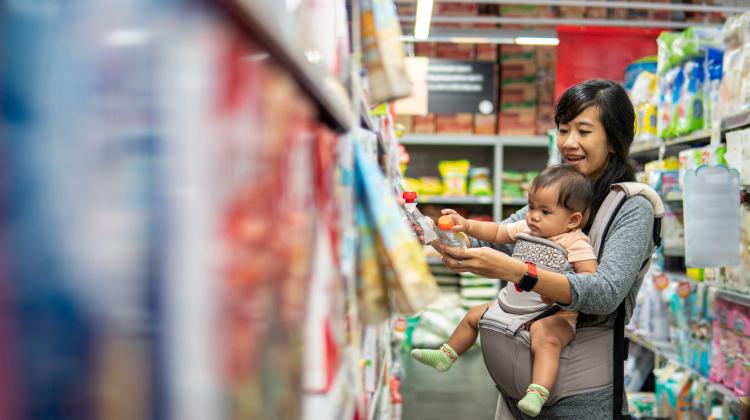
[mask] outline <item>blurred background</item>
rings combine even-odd
[[[417,242],[409,226],[416,218],[401,194],[416,191],[421,214],[435,219],[448,206],[473,219],[499,221],[525,205],[529,182],[549,164],[556,163],[554,101],[571,85],[592,78],[616,79],[629,89],[638,117],[632,156],[643,181],[655,187],[669,204],[658,262],[646,280],[628,334],[635,343],[625,376],[635,417],[736,419],[750,394],[750,290],[747,204],[738,212],[714,214],[712,222],[731,222],[737,240],[727,240],[714,260],[699,259],[706,244],[686,241],[686,232],[706,227],[683,216],[711,202],[685,200],[691,172],[701,165],[733,169],[737,193],[750,183],[746,142],[750,118],[750,2],[743,0],[578,1],[208,0],[4,0],[0,10],[0,419],[351,419],[492,418],[497,394],[476,348],[446,378],[413,364],[407,353],[412,347],[439,347],[469,306],[495,299],[501,280],[457,275],[443,268],[433,249]]]

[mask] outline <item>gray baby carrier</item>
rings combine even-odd
[[[536,292],[521,292],[511,284],[501,290],[495,303],[485,312],[479,323],[481,346],[486,366],[498,389],[505,395],[520,400],[525,394],[532,377],[532,360],[529,331],[530,323],[560,311],[560,306],[545,304]],[[614,383],[613,418],[620,419],[623,393],[623,361],[627,352],[624,336],[624,325],[625,311],[623,302],[618,309],[614,329],[601,327],[579,328],[570,344],[563,349],[560,356],[560,366],[556,382],[545,405],[553,404],[562,398],[603,389]],[[640,195],[648,199],[654,208],[655,217],[653,234],[655,247],[660,243],[661,219],[664,213],[663,205],[657,193],[645,184],[635,183],[622,183],[614,185],[602,204],[588,234],[595,252],[599,259],[610,225],[624,202],[632,196]],[[551,240],[520,234],[513,253],[514,258],[536,263],[538,267],[549,271],[564,272],[571,268],[564,250]],[[651,262],[650,256],[643,264],[638,277],[643,278]]]

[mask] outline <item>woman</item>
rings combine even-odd
[[[597,326],[613,327],[618,306],[625,301],[626,321],[632,313],[636,296],[641,285],[637,275],[643,263],[650,255],[653,249],[652,233],[654,214],[651,204],[644,197],[636,196],[626,201],[615,217],[604,243],[602,257],[594,274],[558,273],[538,270],[538,281],[533,290],[544,298],[557,302],[563,309],[580,312],[578,328]],[[634,110],[626,91],[615,82],[603,80],[591,80],[570,88],[562,95],[556,109],[555,122],[558,129],[557,145],[565,163],[576,167],[591,180],[594,186],[594,198],[588,223],[584,231],[588,232],[599,208],[613,183],[635,181],[634,171],[628,162],[628,152],[634,136]],[[469,272],[492,278],[499,278],[517,284],[527,272],[527,265],[486,244],[471,238],[471,247],[465,250],[452,248],[449,255],[445,249],[438,249],[443,255],[444,264],[456,272]],[[612,417],[613,391],[611,387],[602,390],[564,398],[553,405],[543,409],[538,418],[604,419]],[[528,419],[517,408],[517,401],[500,394],[496,418],[508,418],[508,411],[517,419]],[[525,217],[528,208],[524,208],[501,223],[517,221]]]

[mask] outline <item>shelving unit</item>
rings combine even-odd
[[[282,66],[286,68],[308,95],[314,100],[320,111],[321,120],[339,132],[348,132],[352,126],[352,107],[345,89],[343,85],[307,59],[299,45],[292,37],[292,33],[278,29],[291,27],[289,15],[277,13],[274,8],[269,6],[269,1],[220,0],[220,3],[242,30],[248,33],[254,39],[267,49]]]
[[[663,142],[660,140],[636,143],[631,147],[630,156],[637,159],[642,160],[653,159],[657,158],[661,155],[668,153],[673,154],[674,151],[678,151],[687,148],[709,142],[711,137],[711,130],[705,129],[686,135],[667,140]]]
[[[449,204],[472,205],[492,205],[495,201],[493,197],[489,196],[424,196],[420,198],[420,202],[426,204]]]
[[[626,330],[626,337],[632,342],[650,351],[657,357],[661,357],[669,361],[673,364],[678,366],[692,376],[706,382],[712,390],[720,394],[726,399],[739,403],[740,401],[733,391],[722,385],[711,382],[698,371],[686,365],[678,360],[666,343],[656,343],[647,337],[643,336],[632,330]]]
[[[721,129],[723,132],[730,131],[750,126],[750,111],[745,111],[723,119],[721,125]]]
[[[401,143],[407,146],[464,147],[491,147],[493,151],[493,160],[492,164],[494,197],[467,197],[463,198],[449,197],[426,197],[418,199],[421,203],[440,204],[485,205],[493,205],[493,220],[502,220],[503,206],[522,206],[526,204],[526,200],[502,200],[502,174],[505,166],[503,161],[506,153],[511,154],[516,153],[516,150],[544,150],[544,155],[540,159],[540,168],[546,164],[548,157],[549,138],[545,136],[523,135],[505,135],[417,134],[409,134],[400,139]]]

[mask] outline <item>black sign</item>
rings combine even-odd
[[[496,112],[496,74],[494,62],[474,61],[465,61],[430,59],[428,66],[427,82],[428,90],[428,112],[433,113],[449,114],[458,113],[474,113],[491,114]]]

